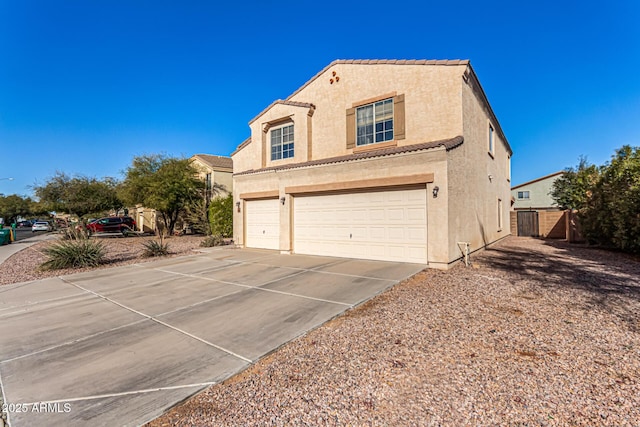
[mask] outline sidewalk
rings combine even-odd
[[[28,238],[13,242],[7,245],[0,245],[0,264],[4,263],[7,259],[16,253],[38,242],[45,240],[51,240],[56,239],[60,236],[56,233],[48,233],[44,234],[39,234]]]

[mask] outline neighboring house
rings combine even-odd
[[[514,200],[513,209],[516,210],[560,210],[555,203],[550,194],[554,183],[564,172],[557,172],[516,186],[511,188],[511,194]]]
[[[205,183],[205,197],[207,202],[219,195],[224,196],[231,193],[233,189],[233,160],[229,157],[201,154],[197,154],[191,157],[194,166],[200,171],[199,176]]]
[[[233,184],[232,174],[233,170],[233,163],[230,157],[202,154],[195,154],[191,159],[195,168],[199,171],[198,175],[205,183],[205,198],[207,202],[219,195],[224,196],[232,192]],[[130,208],[128,213],[136,220],[136,224],[139,230],[145,232],[155,232],[156,228],[157,217],[156,210],[137,205],[135,208]]]
[[[554,183],[564,172],[556,172],[512,187],[511,192],[513,203],[513,209],[511,221],[511,233],[520,236],[536,236],[554,238],[566,238],[566,217],[554,201],[550,194]]]
[[[232,154],[234,165],[234,241],[241,246],[278,250],[282,252],[429,264],[433,268],[446,268],[462,256],[467,243],[472,252],[509,235],[510,185],[510,159],[512,151],[471,65],[467,60],[437,61],[338,60],[331,63],[286,99],[275,101],[249,122],[251,134]]]

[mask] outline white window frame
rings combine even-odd
[[[530,198],[530,191],[528,190],[521,190],[517,191],[517,199],[520,200],[529,200]],[[525,196],[526,193],[526,198]]]
[[[356,147],[385,142],[393,141],[395,136],[394,131],[395,122],[394,98],[392,97],[357,107],[355,113]],[[370,108],[372,109],[371,117],[372,123],[367,123],[361,124],[360,120],[365,110]],[[373,131],[370,133],[359,132],[360,128],[371,125]],[[378,132],[377,128],[378,123],[382,125],[383,129]],[[391,129],[386,129],[385,125],[391,123]],[[382,135],[381,139],[377,141],[377,135]],[[384,111],[388,106],[391,113]],[[390,120],[386,117],[390,114]],[[378,114],[382,118],[376,118]],[[366,138],[370,138],[369,142]],[[381,108],[382,112],[379,114]]]
[[[295,129],[293,123],[285,123],[287,124],[270,129],[270,157],[271,161],[276,161],[291,158],[293,158],[295,153]],[[285,143],[285,136],[292,139],[288,139]],[[287,131],[287,135],[285,135],[285,130]],[[276,140],[274,145],[274,136]],[[279,136],[275,135],[279,132]],[[277,150],[273,151],[275,147]]]

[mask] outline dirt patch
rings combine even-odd
[[[0,285],[24,282],[85,271],[89,271],[92,269],[70,269],[43,271],[38,268],[47,258],[42,250],[57,241],[43,241],[29,247],[13,255],[0,265]],[[157,240],[157,237],[109,237],[96,238],[106,245],[106,261],[104,265],[98,268],[106,268],[115,266],[148,261],[155,258],[142,258],[143,248],[143,243],[150,240]],[[177,256],[192,253],[194,249],[198,249],[201,241],[205,240],[203,236],[176,236],[165,239],[169,246],[169,256]]]

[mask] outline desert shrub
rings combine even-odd
[[[102,243],[97,241],[84,239],[85,240],[69,240],[54,244],[44,249],[44,253],[50,258],[42,264],[41,269],[50,270],[66,268],[73,268],[94,267],[102,263],[106,253],[106,249]]]
[[[221,246],[226,245],[226,243],[222,236],[217,235],[213,235],[211,236],[207,236],[200,244],[201,247],[210,247]]]
[[[233,198],[231,194],[224,197],[217,197],[210,202],[209,211],[209,219],[211,227],[211,231],[212,235],[218,235],[224,237],[231,237],[233,233]]]
[[[159,240],[151,240],[143,243],[143,257],[154,257],[165,256],[169,253],[168,249],[169,247],[168,243],[164,243],[162,238]]]

